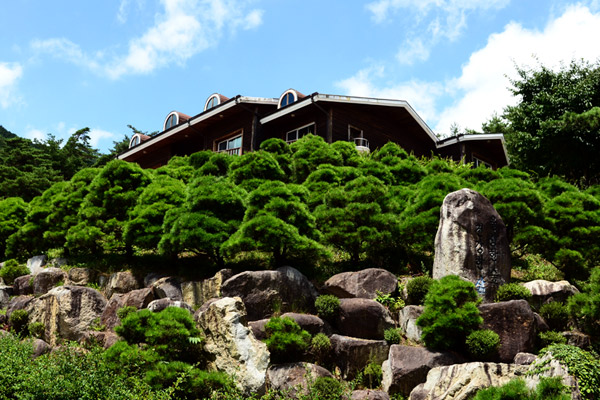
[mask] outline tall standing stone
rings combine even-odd
[[[461,189],[446,196],[442,205],[440,215],[440,221],[435,241],[435,255],[433,269],[433,278],[438,279],[444,276],[454,274],[474,283],[485,301],[493,301],[494,297],[499,286],[509,281],[511,268],[510,257],[506,228],[500,216],[494,208],[489,200],[477,192],[469,189]]]

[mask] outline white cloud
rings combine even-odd
[[[428,59],[430,54],[430,50],[428,48],[424,43],[422,39],[418,38],[413,38],[415,39],[407,40],[398,52],[396,56],[397,59],[400,64],[408,65],[412,65],[417,61],[424,61]]]
[[[226,29],[234,33],[238,29],[254,29],[262,23],[262,11],[254,9],[247,11],[248,0],[161,0],[163,12],[156,15],[154,25],[141,35],[129,40],[127,54],[106,57],[106,52],[101,51],[91,54],[82,50],[80,46],[65,38],[56,38],[32,41],[32,47],[37,50],[46,52],[65,59],[69,62],[85,67],[114,79],[130,74],[146,74],[173,63],[181,65],[187,60],[202,51],[217,44]],[[117,17],[121,22],[126,19],[129,0],[122,0]]]
[[[107,138],[108,139],[112,140],[117,137],[117,135],[113,133],[100,129],[95,128],[90,130],[89,134],[90,138],[90,143],[92,147],[97,148],[100,141],[105,142]]]
[[[516,78],[515,65],[535,67],[541,64],[553,68],[558,67],[563,63],[568,63],[573,59],[583,59],[594,61],[600,59],[600,49],[592,38],[600,37],[600,14],[594,14],[586,6],[577,5],[566,8],[562,14],[550,19],[543,30],[530,30],[516,23],[508,23],[502,32],[490,35],[485,47],[471,54],[469,59],[463,66],[460,76],[444,81],[423,82],[414,80],[389,83],[382,67],[376,69],[372,68],[359,71],[353,76],[336,84],[349,94],[406,99],[423,118],[437,133],[448,134],[453,123],[458,124],[461,128],[480,129],[482,123],[486,121],[495,113],[501,113],[504,107],[517,101],[508,90],[510,83],[509,78]],[[450,100],[448,104],[443,103],[449,96]]]
[[[0,107],[5,108],[12,104],[19,101],[19,97],[15,92],[16,85],[18,81],[22,76],[23,70],[21,65],[17,63],[6,63],[0,62]]]
[[[42,141],[46,140],[47,136],[46,133],[38,129],[28,127],[25,133],[25,137],[31,140],[38,139],[36,140]]]

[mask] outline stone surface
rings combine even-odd
[[[34,297],[30,295],[20,295],[10,298],[6,314],[9,318],[13,311],[17,310],[26,309],[30,302],[34,301]]]
[[[33,339],[32,341],[33,353],[33,358],[36,358],[44,354],[49,353],[52,349],[52,348],[48,343],[41,339]]]
[[[355,272],[344,272],[333,276],[326,281],[323,286],[322,290],[341,298],[359,298],[376,299],[378,291],[384,294],[392,294],[397,290],[398,284],[397,277],[392,273],[384,269],[374,268],[370,268]]]
[[[511,261],[505,226],[500,216],[493,207],[489,200],[477,192],[469,189],[461,189],[446,196],[442,205],[440,213],[440,220],[435,241],[435,253],[432,278],[437,279],[447,275],[457,275],[476,284],[480,281],[484,287],[483,297],[485,301],[493,301],[498,287],[510,280]]]
[[[206,339],[204,349],[212,356],[211,367],[236,377],[236,385],[246,393],[263,393],[265,388],[265,378],[270,356],[265,344],[255,339],[247,325],[245,308],[241,298],[223,298],[211,303],[203,313],[197,315],[198,322],[205,334]]]
[[[320,377],[333,377],[329,371],[322,367],[313,364],[300,362],[298,363],[278,364],[270,366],[267,372],[267,381],[269,388],[287,393],[285,398],[294,399],[301,395],[308,395],[309,391],[309,383]]]
[[[113,273],[108,279],[106,283],[105,292],[107,298],[110,299],[114,293],[118,293],[123,294],[140,288],[139,282],[132,272],[128,271],[123,271],[121,272]]]
[[[14,292],[13,287],[2,284],[0,284],[0,308],[6,308],[8,305],[10,301],[11,296],[13,296]]]
[[[538,359],[529,366],[529,374],[526,379],[528,387],[533,388],[538,385],[542,377],[560,377],[565,386],[571,387],[571,400],[581,400],[583,397],[580,392],[576,378],[568,374],[568,369],[557,360],[553,358],[551,354],[547,354]]]
[[[399,345],[390,346],[388,359],[383,363],[382,368],[383,376],[382,383],[382,387],[388,394],[395,394],[399,393],[404,396],[408,396],[414,387],[426,381],[428,372],[433,368],[441,366],[456,364],[464,361],[461,357],[449,352],[434,352],[422,347],[407,346]]]
[[[117,311],[121,308],[128,306],[134,307],[138,309],[147,308],[150,303],[154,300],[154,292],[152,288],[143,288],[141,289],[134,290],[125,294],[116,294],[111,297],[104,310],[101,317],[101,323],[106,326],[106,329],[113,330],[115,326],[120,325],[120,320],[117,315]]]
[[[370,339],[383,339],[385,330],[394,326],[394,321],[392,320],[388,310],[382,305],[374,300],[359,298],[348,298],[344,299],[340,299],[340,305],[339,314],[336,320],[336,326],[340,334],[359,338]]]
[[[356,338],[335,334],[330,337],[334,362],[339,369],[343,378],[351,381],[356,375],[360,371],[368,364],[373,361],[380,364],[388,357],[389,346],[385,340],[373,340]]]
[[[33,285],[33,295],[41,295],[47,293],[50,289],[58,284],[66,282],[67,274],[63,270],[53,267],[48,268],[44,268],[34,276]]]
[[[250,321],[249,320],[248,325],[256,339],[261,341],[267,338],[266,335],[265,326],[269,319],[262,319],[260,320],[254,321]]]
[[[286,312],[301,310],[310,312],[314,310],[314,302],[318,294],[311,282],[303,274],[291,267],[281,267],[274,271],[247,271],[233,276],[225,281],[221,288],[221,294],[225,297],[239,296],[245,304],[248,320],[257,320],[270,317],[275,311]]]
[[[26,265],[32,275],[35,275],[40,272],[46,264],[47,258],[45,255],[38,255],[28,259]]]
[[[29,274],[15,278],[13,282],[13,291],[15,295],[29,295],[33,294],[33,275]]]
[[[94,271],[88,268],[73,268],[68,271],[67,284],[72,285],[84,286],[88,284],[93,281],[94,275]]]
[[[561,333],[567,340],[567,344],[581,348],[585,350],[589,349],[591,345],[591,340],[590,336],[581,332],[573,331],[566,331]]]
[[[386,392],[378,390],[354,390],[351,395],[350,400],[389,400],[390,398]]]
[[[46,294],[34,299],[26,305],[26,309],[29,313],[29,322],[42,322],[45,326],[44,340],[54,346],[60,338],[68,340],[79,340],[83,338],[85,332],[90,328],[92,324],[99,320],[107,302],[106,298],[99,292],[90,288],[78,286],[61,286],[52,289]]]
[[[193,306],[200,306],[210,299],[221,297],[221,289],[223,282],[233,276],[233,271],[229,269],[223,269],[219,271],[211,278],[200,281],[181,282],[181,287],[184,301]]]
[[[171,277],[163,277],[154,282],[151,286],[154,288],[155,296],[158,299],[167,298],[176,301],[183,301],[183,297],[182,290],[181,286],[177,278]]]
[[[535,354],[522,352],[516,354],[514,360],[514,364],[521,365],[529,365],[531,364],[535,361],[537,357]]]
[[[153,300],[148,304],[147,308],[154,312],[159,312],[169,307],[175,307],[182,308],[188,310],[191,314],[195,314],[193,308],[188,304],[182,301],[178,301],[172,300],[168,298],[162,298],[164,299]]]
[[[331,328],[328,323],[324,321],[319,317],[315,315],[310,314],[290,313],[285,313],[280,316],[283,317],[288,317],[294,320],[303,329],[309,332],[313,336],[319,333],[323,333],[327,335],[331,335]]]
[[[416,321],[420,316],[423,312],[424,308],[425,307],[421,306],[410,305],[405,307],[399,311],[399,326],[402,330],[407,338],[416,343],[421,343],[422,328],[416,325]]]
[[[531,291],[532,295],[531,301],[534,307],[538,307],[551,301],[555,301],[565,303],[570,296],[579,293],[578,289],[567,281],[552,282],[545,280],[533,280],[522,285]]]
[[[500,337],[499,359],[503,362],[512,362],[516,354],[520,352],[533,352],[535,349],[535,344],[539,328],[537,323],[535,314],[525,300],[513,300],[511,301],[485,304],[478,306],[483,320],[483,329],[490,329],[497,333]]]

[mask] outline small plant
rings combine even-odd
[[[567,393],[567,389],[562,383],[561,378],[557,377],[555,378],[541,378],[540,382],[534,391],[527,388],[524,380],[520,379],[514,379],[499,387],[491,387],[478,391],[473,400],[510,400],[514,399],[525,400],[568,400],[572,397]]]
[[[497,353],[500,343],[500,339],[498,334],[491,330],[475,330],[467,337],[466,342],[467,349],[472,358],[483,361],[492,359]]]
[[[318,315],[322,318],[326,320],[331,320],[338,316],[340,305],[340,301],[336,296],[332,295],[319,295],[315,301],[315,306]]]
[[[312,386],[311,391],[316,399],[323,400],[341,400],[343,393],[343,387],[341,383],[337,380],[333,378],[327,377],[318,377],[315,381]]]
[[[100,285],[101,284],[99,284],[95,282],[88,282],[85,286],[93,289],[99,291],[102,289]]]
[[[544,332],[540,332],[538,335],[540,342],[540,347],[543,348],[549,346],[553,344],[567,344],[567,339],[560,332],[554,331],[548,331]]]
[[[396,298],[388,294],[384,294],[380,291],[376,291],[377,296],[375,300],[387,308],[391,312],[396,312],[404,308],[405,304],[404,300],[400,298]]]
[[[387,342],[389,344],[399,344],[402,342],[403,334],[402,329],[398,328],[389,328],[384,331],[384,338]]]
[[[303,353],[307,350],[311,342],[311,336],[307,331],[302,329],[294,320],[288,317],[274,317],[269,320],[265,326],[267,337],[264,341],[270,351],[272,361],[279,362],[292,360],[296,360],[302,357]]]
[[[539,312],[540,316],[546,321],[551,330],[565,330],[567,326],[569,318],[569,314],[568,309],[563,303],[559,302],[551,302],[541,306]]]
[[[382,377],[383,376],[382,371],[381,365],[377,363],[374,360],[367,364],[362,372],[361,377],[361,384],[365,387],[371,389],[375,389],[381,385]]]
[[[117,310],[116,314],[119,319],[121,321],[125,319],[129,314],[133,312],[137,312],[137,308],[133,306],[126,306]]]
[[[433,280],[432,278],[426,275],[422,275],[414,278],[409,281],[406,286],[407,294],[407,304],[416,305],[422,305],[425,299],[427,293]]]
[[[9,320],[9,325],[11,328],[11,330],[21,337],[26,337],[28,334],[28,324],[29,316],[27,310],[16,310],[11,313]]]
[[[27,327],[29,333],[32,337],[42,339],[45,331],[45,327],[44,323],[40,322],[32,322],[34,323],[29,323]]]
[[[5,262],[3,267],[0,270],[0,275],[8,284],[12,284],[16,278],[30,273],[29,269],[24,265],[18,263],[15,259],[10,259]]]
[[[311,352],[315,358],[318,363],[324,364],[330,352],[332,347],[330,339],[326,335],[322,333],[318,333],[312,338],[311,343]]]
[[[91,324],[90,327],[91,330],[100,332],[106,330],[106,325],[101,323],[100,317],[98,317],[94,319]]]
[[[507,283],[499,287],[497,291],[495,300],[498,302],[506,301],[523,299],[529,301],[532,295],[531,291],[522,285],[517,283]]]

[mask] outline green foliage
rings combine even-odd
[[[370,389],[375,389],[381,386],[382,379],[383,375],[382,370],[382,366],[375,361],[371,361],[363,369],[360,374],[360,385]]]
[[[341,400],[343,393],[343,387],[341,383],[337,380],[333,378],[327,377],[318,377],[314,382],[311,388],[311,392],[316,399],[323,400]]]
[[[28,330],[29,316],[28,312],[25,310],[15,310],[10,314],[9,321],[9,325],[12,331],[20,337],[25,337],[29,334]]]
[[[125,319],[128,315],[132,313],[137,312],[137,308],[133,306],[124,306],[126,307],[119,308],[116,313],[117,316],[121,321]]]
[[[563,336],[561,332],[554,331],[549,331],[541,332],[537,335],[540,343],[540,347],[543,348],[555,344],[567,344],[567,339]]]
[[[488,329],[483,330],[477,330],[468,335],[466,341],[466,345],[468,352],[473,359],[478,360],[485,361],[493,359],[495,357],[500,346],[500,339],[497,333]]]
[[[466,337],[473,331],[477,329],[482,322],[477,305],[481,301],[475,290],[474,285],[454,275],[442,277],[439,281],[434,281],[425,299],[425,306],[423,314],[417,320],[417,325],[422,327],[422,339],[427,347],[435,349],[458,349],[464,346]]]
[[[312,337],[310,349],[316,361],[320,364],[324,364],[327,360],[331,351],[332,346],[329,337],[322,333],[319,333]]]
[[[319,295],[315,301],[315,307],[319,316],[324,319],[330,321],[334,320],[338,316],[340,304],[339,298],[333,295]]]
[[[401,343],[403,338],[403,334],[402,329],[398,328],[389,328],[384,331],[384,338],[388,344],[392,345],[393,344],[399,344]]]
[[[274,156],[265,151],[258,151],[245,154],[237,158],[230,164],[229,171],[229,176],[233,181],[237,185],[250,183],[250,188],[253,189],[264,180],[276,180],[285,181],[287,177]],[[257,182],[259,184],[253,184],[249,181]]]
[[[545,304],[540,307],[539,312],[540,316],[545,320],[549,327],[553,330],[566,330],[569,317],[569,312],[567,306],[560,302],[550,302]]]
[[[267,337],[264,341],[268,348],[271,354],[271,362],[285,362],[298,361],[303,355],[311,343],[311,335],[300,327],[294,320],[288,317],[274,317],[269,320],[265,326],[265,330]]]
[[[343,165],[343,159],[341,155],[327,144],[323,138],[310,134],[294,142],[290,147],[292,152],[291,161],[291,165],[294,183],[300,183],[304,182],[311,172],[315,171],[320,164]]]
[[[28,268],[23,264],[18,263],[15,259],[5,261],[4,266],[0,270],[0,277],[4,279],[8,284],[12,284],[17,277],[29,274],[30,272]]]
[[[44,323],[40,322],[32,322],[27,325],[27,330],[32,337],[37,338],[43,339],[43,336],[45,331],[45,327]]]
[[[392,295],[388,293],[384,294],[379,291],[376,291],[377,296],[375,299],[376,301],[384,306],[391,312],[397,312],[405,307],[405,303],[403,299],[398,297],[398,298],[393,297]]]
[[[23,223],[27,212],[27,205],[21,198],[13,197],[0,200],[0,257],[4,256],[6,249],[6,242],[9,237],[17,231]]]
[[[582,292],[570,297],[567,304],[569,313],[575,320],[579,328],[592,335],[596,336],[600,335],[600,267],[595,267],[592,272],[590,279],[584,286]]]
[[[559,281],[564,279],[564,275],[558,268],[538,254],[527,254],[514,262],[514,267],[522,266],[523,270],[523,280],[526,281],[539,280],[539,279],[551,281]]]
[[[520,379],[514,379],[502,386],[498,387],[491,387],[484,389],[478,391],[473,400],[567,400],[572,397],[567,393],[567,389],[562,383],[561,378],[541,378],[540,382],[534,391],[529,390],[526,385],[524,380]]]
[[[574,376],[577,379],[580,391],[585,399],[600,399],[600,361],[588,352],[577,347],[564,344],[554,344],[540,351],[540,356],[550,352],[553,358],[558,360],[567,367],[569,374]],[[539,365],[538,368],[543,368],[543,365]]]
[[[409,280],[406,286],[407,294],[407,303],[413,305],[421,305],[424,303],[425,297],[434,279],[426,275],[422,275]]]
[[[499,287],[496,293],[495,301],[499,302],[504,301],[516,300],[523,299],[528,301],[531,299],[532,295],[531,291],[522,285],[518,283],[506,283]]]

